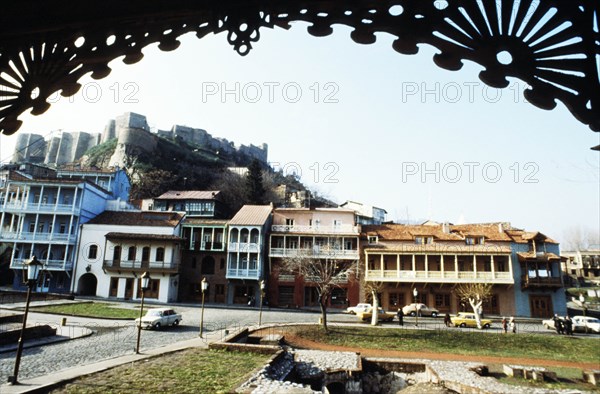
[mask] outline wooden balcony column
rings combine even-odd
[[[384,256],[383,252],[380,256],[380,272],[382,279],[384,276]]]
[[[396,254],[397,272],[397,278],[400,278],[401,264],[400,254]]]
[[[494,279],[496,279],[495,268],[494,263],[495,265],[494,258],[493,254],[491,255],[490,256],[490,262],[492,277]]]
[[[370,274],[369,271],[369,256],[368,252],[365,251],[365,277],[368,278]]]
[[[426,252],[425,257],[425,276],[426,278],[429,277],[428,270],[429,272],[428,259],[428,255]]]
[[[459,268],[458,265],[458,255],[455,254],[454,257],[455,274],[455,277],[459,278],[458,277]]]
[[[62,186],[61,188],[60,184],[58,187],[57,194],[55,200],[54,209],[56,210],[58,208],[60,195]]]
[[[416,272],[416,257],[414,253],[412,255],[412,271],[415,272]]]
[[[444,278],[444,254],[441,254],[440,257],[440,267],[441,277]]]
[[[509,254],[508,259],[508,263],[509,271],[511,278],[514,278],[512,263],[512,254]]]
[[[476,256],[477,258],[476,254],[473,254],[473,268],[474,276],[476,279],[477,275],[477,263]]]

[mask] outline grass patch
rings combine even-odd
[[[241,352],[232,352],[198,349],[191,349],[122,366],[106,371],[80,378],[50,393],[79,393],[83,394],[98,393],[186,393],[228,393],[249,377],[250,372],[265,364],[271,356]]]
[[[319,327],[304,327],[296,330],[295,335],[314,341],[340,346],[415,352],[450,353],[454,354],[522,358],[526,358],[597,363],[600,358],[600,347],[597,340],[574,337],[531,334],[521,333],[517,335],[484,333],[455,330],[407,330],[360,327],[330,327],[328,335]]]
[[[140,313],[139,308],[135,309],[129,309],[116,307],[116,304],[100,303],[90,302],[92,303],[80,303],[34,307],[31,308],[32,312],[45,312],[72,316],[76,316],[100,318],[113,318],[132,319],[139,318]],[[144,312],[145,314],[146,309],[145,307]]]

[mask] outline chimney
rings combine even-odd
[[[450,234],[450,224],[447,222],[446,222],[442,224],[442,229],[443,233],[448,234]]]

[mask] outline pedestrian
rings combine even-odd
[[[507,333],[508,331],[508,319],[507,321],[506,317],[503,317],[501,322],[503,331],[503,333]]]
[[[399,326],[403,326],[403,320],[404,314],[402,308],[399,308],[397,314],[399,323]]]
[[[565,326],[564,321],[562,318],[558,317],[558,319],[556,323],[556,330],[559,335],[561,335],[565,333]]]
[[[511,317],[509,321],[509,326],[512,333],[516,333],[516,325],[514,317]]]
[[[557,334],[561,334],[560,333],[561,327],[560,329],[561,324],[559,316],[556,314],[555,314],[552,319],[554,324],[554,328]]]
[[[569,316],[567,315],[564,322],[564,326],[565,334],[568,335],[573,335],[573,322]]]
[[[451,323],[451,321],[449,313],[446,313],[444,316],[444,323],[446,327],[449,327]]]

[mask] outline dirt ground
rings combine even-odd
[[[364,357],[382,357],[416,359],[426,359],[452,361],[475,362],[493,364],[506,364],[527,365],[547,367],[561,367],[591,369],[600,369],[600,360],[596,363],[588,363],[551,360],[486,356],[461,355],[444,353],[410,352],[406,352],[393,350],[373,349],[356,348],[331,345],[312,341],[293,335],[288,331],[279,333],[285,337],[285,341],[291,346],[296,348],[321,350],[330,351],[343,351],[360,353]]]

